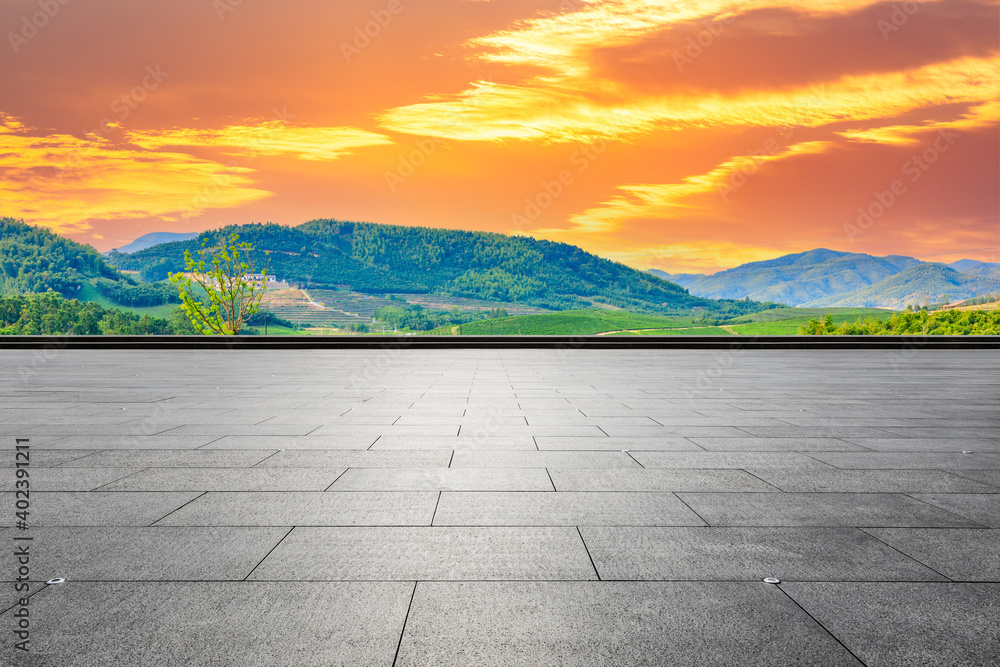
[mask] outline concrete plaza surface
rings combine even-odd
[[[0,493],[6,513],[0,532],[0,664],[53,666],[294,665],[1000,665],[1000,355],[994,351],[912,350],[810,351],[585,350],[0,351]],[[30,447],[28,529],[17,529],[15,439]],[[20,605],[16,547],[30,543],[30,600]],[[27,612],[30,654],[14,648]]]

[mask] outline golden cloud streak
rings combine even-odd
[[[472,40],[470,44],[487,49],[479,56],[484,60],[505,64],[538,66],[558,72],[564,76],[585,76],[588,69],[583,54],[596,45],[611,47],[632,44],[670,24],[703,20],[730,19],[750,10],[790,8],[801,14],[822,15],[852,12],[878,3],[882,0],[812,0],[808,3],[793,4],[785,0],[758,0],[752,3],[736,0],[694,0],[683,2],[672,0],[576,0],[577,10],[518,22],[515,28]]]
[[[392,140],[386,136],[351,127],[293,127],[282,121],[276,120],[254,125],[235,125],[216,130],[200,130],[185,128],[177,128],[168,130],[133,132],[128,133],[128,140],[141,147],[153,150],[166,147],[194,147],[228,149],[227,153],[244,153],[293,156],[303,160],[316,161],[334,160],[349,154],[355,148],[393,144]]]
[[[854,142],[899,145],[917,144],[921,141],[919,135],[944,129],[970,129],[995,126],[1000,122],[1000,101],[994,100],[975,107],[958,119],[950,121],[931,122],[919,125],[896,125],[856,130],[850,130],[836,133]]]
[[[157,217],[173,222],[183,215],[199,214],[210,208],[230,208],[270,197],[268,192],[251,188],[250,169],[233,167],[179,153],[138,151],[115,145],[105,139],[92,136],[83,139],[68,135],[28,136],[32,130],[16,119],[0,114],[0,188],[3,192],[2,215],[25,218],[61,233],[86,231],[94,220]]]
[[[730,95],[632,97],[615,102],[597,101],[591,96],[558,87],[522,86],[481,83],[452,100],[424,103],[393,109],[379,117],[380,124],[387,129],[410,134],[474,141],[533,140],[549,142],[591,142],[599,139],[629,141],[658,129],[673,130],[715,126],[794,126],[817,127],[846,120],[863,120],[892,117],[918,109],[954,103],[980,104],[996,99],[1000,83],[1000,72],[992,58],[964,58],[907,71],[844,77],[834,82],[781,91],[769,90]]]

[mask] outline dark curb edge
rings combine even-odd
[[[614,349],[625,350],[672,349],[794,349],[811,350],[834,349],[944,349],[975,350],[1000,349],[1000,336],[676,336],[400,336],[259,336],[231,337],[189,336],[0,336],[0,350],[22,349],[137,350],[278,350],[343,349],[347,350],[412,349]]]

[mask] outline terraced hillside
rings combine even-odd
[[[340,327],[371,322],[371,317],[362,317],[356,314],[350,314],[337,310],[322,308],[310,301],[305,291],[297,289],[288,289],[284,290],[268,290],[262,300],[261,309],[269,311],[282,318],[298,324],[308,324],[324,327]]]
[[[511,315],[543,314],[551,311],[541,308],[520,304],[498,301],[492,301],[435,294],[396,294],[397,297],[405,299],[408,303],[422,306],[426,308],[432,308],[448,310],[454,307],[464,310],[484,310],[496,308],[503,308]]]

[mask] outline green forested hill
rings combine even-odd
[[[33,227],[11,218],[0,218],[0,296],[5,295],[52,291],[70,297],[77,295],[85,282],[93,278],[119,278],[117,272],[107,264],[94,248],[67,239],[42,228]]]
[[[211,240],[234,231],[258,250],[260,265],[266,250],[270,273],[291,283],[321,287],[342,286],[365,293],[422,292],[524,304],[557,310],[588,307],[600,304],[646,313],[673,313],[698,309],[717,315],[735,315],[762,310],[763,304],[744,301],[719,301],[691,296],[684,288],[641,271],[595,256],[572,245],[499,234],[324,220],[315,220],[293,228],[271,224],[252,224],[206,232],[197,239],[155,246],[129,255],[111,254],[108,261],[122,269],[141,271],[147,280],[164,279],[168,272],[184,269],[183,251],[195,252],[206,237]]]
[[[4,296],[52,292],[73,299],[90,300],[88,296],[95,291],[117,305],[143,307],[179,302],[176,290],[172,285],[160,283],[139,285],[131,278],[121,274],[112,267],[90,246],[78,243],[41,228],[34,227],[10,218],[0,218],[0,297]]]

